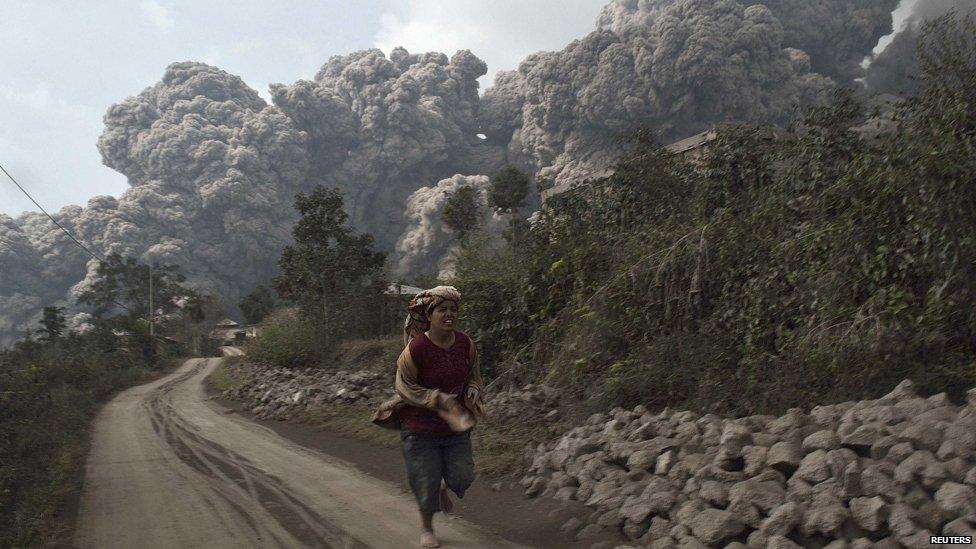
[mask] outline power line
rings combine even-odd
[[[38,203],[1,164],[0,169],[36,207],[40,209],[47,217],[71,239],[75,243],[92,257],[101,262],[104,262],[104,259],[97,255],[77,239]]]
[[[118,306],[130,312],[131,313],[135,313],[130,308],[123,304],[113,299],[108,300],[113,304]],[[0,243],[1,242],[5,243],[11,246],[10,248],[14,253],[14,254],[18,255],[20,254],[10,241],[4,239],[0,239]],[[139,318],[145,320],[145,319],[141,317]]]
[[[77,245],[95,259],[101,263],[107,263],[102,257],[96,254],[76,238],[52,216],[30,195],[1,164],[0,169],[36,207],[40,209],[48,218],[72,240]],[[110,302],[120,307],[129,312],[134,314],[135,312],[125,305],[113,299],[109,299]],[[14,246],[8,241],[4,241],[12,246]],[[153,313],[150,311],[150,318]]]

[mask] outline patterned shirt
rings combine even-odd
[[[448,350],[438,346],[424,333],[411,340],[408,348],[412,359],[418,370],[417,381],[420,386],[429,389],[437,389],[445,394],[457,396],[460,402],[468,380],[471,369],[469,356],[471,341],[467,335],[459,331],[455,331],[455,341]],[[447,436],[453,434],[446,422],[439,417],[436,411],[416,406],[408,405],[401,412],[403,427],[414,433],[429,436]]]

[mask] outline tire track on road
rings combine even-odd
[[[292,537],[313,546],[340,549],[358,549],[369,547],[341,529],[310,507],[289,494],[289,489],[275,476],[253,465],[250,461],[233,451],[196,434],[196,428],[185,421],[167,397],[171,391],[199,374],[204,365],[201,361],[185,373],[159,386],[146,400],[144,404],[155,431],[181,461],[204,477],[213,492],[237,512],[254,531],[257,538],[271,537],[283,546],[288,546],[273,533],[260,526],[265,520],[260,520],[237,502],[245,501],[260,509]],[[219,510],[208,500],[214,510]]]

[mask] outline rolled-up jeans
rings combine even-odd
[[[444,436],[424,436],[403,429],[401,433],[402,447],[409,484],[415,496],[421,511],[433,513],[440,511],[440,503],[439,490],[442,478],[445,482],[448,488],[461,498],[472,483],[475,477],[470,438],[470,431]]]

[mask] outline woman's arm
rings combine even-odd
[[[438,410],[441,392],[437,389],[429,389],[418,384],[418,370],[407,345],[397,360],[397,365],[395,385],[395,390],[407,404],[424,408],[434,411]]]
[[[467,388],[465,392],[465,402],[469,409],[479,415],[484,415],[484,384],[480,369],[480,364],[479,355],[473,340],[470,340],[469,358],[470,370]]]

